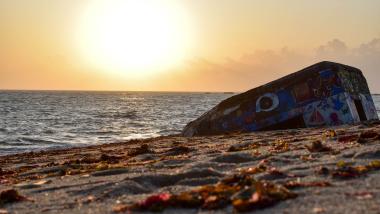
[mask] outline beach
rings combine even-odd
[[[180,136],[170,136],[91,146],[17,154],[0,157],[0,213],[126,213],[159,211],[165,213],[226,213],[248,211],[259,213],[380,213],[380,146],[379,141],[380,123],[376,121],[359,125],[330,128],[316,128],[261,132],[185,138]],[[241,196],[242,186],[247,189],[253,183],[258,193],[245,197]],[[193,203],[194,198],[185,198],[181,197],[200,193],[204,197]],[[250,181],[249,185],[240,181]]]
[[[312,214],[329,213],[380,214],[380,87],[379,81],[380,53],[380,1],[366,0],[294,1],[176,1],[168,0],[54,1],[0,0],[0,214],[119,214],[130,213],[201,214],[248,213]]]

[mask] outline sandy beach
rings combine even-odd
[[[55,1],[0,0],[0,214],[125,214],[129,213],[202,214],[247,213],[270,214],[380,214],[380,12],[380,0],[283,1],[215,0],[109,0]]]
[[[380,213],[380,146],[379,142],[380,124],[376,122],[366,124],[333,128],[305,129],[249,133],[239,133],[228,135],[186,138],[178,136],[172,136],[87,147],[19,154],[0,157],[0,213],[116,213],[160,211],[164,213],[228,213],[242,211],[253,211],[257,213]],[[253,183],[258,193],[243,197],[241,192]],[[197,203],[189,203],[192,199],[181,197],[200,193]],[[242,180],[251,184],[241,184]],[[225,192],[226,187],[232,191]]]

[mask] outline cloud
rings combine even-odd
[[[366,43],[363,43],[357,47],[351,48],[347,48],[343,41],[336,40],[332,40],[335,42],[328,42],[325,49],[329,51],[321,53],[318,48],[315,58],[316,60],[323,59],[331,60],[354,66],[362,70],[366,78],[371,89],[372,93],[380,93],[380,85],[378,84],[378,80],[380,76],[380,38],[376,38]]]
[[[361,45],[356,49],[354,49],[354,51],[359,53],[362,54],[370,55],[375,54],[379,54],[380,50],[380,38],[376,38],[371,41],[367,43]]]
[[[380,76],[380,38],[376,38],[368,42],[352,48],[348,47],[344,42],[338,39],[334,39],[308,52],[300,52],[286,47],[279,50],[255,50],[249,53],[245,53],[241,57],[233,58],[227,58],[223,61],[219,62],[213,62],[203,58],[199,58],[189,61],[184,69],[170,74],[171,78],[176,81],[177,85],[164,80],[166,79],[161,77],[161,82],[173,86],[175,90],[188,90],[211,91],[244,91],[261,85],[296,71],[320,61],[333,61],[357,67],[363,71],[369,83],[370,88],[373,93],[380,93],[380,84],[377,84]]]
[[[324,57],[329,56],[329,55],[333,56],[337,54],[341,54],[339,55],[346,54],[348,50],[348,49],[347,45],[342,41],[338,39],[334,39],[334,40],[327,42],[327,44],[326,45],[322,45],[316,49],[316,52],[317,56]]]

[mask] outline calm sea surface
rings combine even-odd
[[[196,118],[232,94],[214,93],[172,93],[150,92],[64,92],[0,91],[0,155],[36,150],[107,143],[117,142],[130,139],[154,137],[163,135],[178,134],[187,123]]]
[[[187,123],[196,118],[223,100],[233,95],[221,93],[173,93],[151,92],[64,92],[0,91],[0,155],[45,149],[90,145],[123,141],[129,139],[153,137],[164,135],[178,134]],[[380,109],[380,96],[374,95],[375,104],[378,110]]]

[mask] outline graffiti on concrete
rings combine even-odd
[[[295,73],[265,85],[235,96],[224,101],[210,111],[186,126],[183,132],[185,136],[217,134],[239,131],[248,132],[252,131],[322,126],[332,126],[356,123],[362,120],[378,119],[375,107],[365,79],[360,70],[355,68],[336,63],[328,62],[321,62]]]
[[[256,102],[256,112],[258,113],[264,111],[268,112],[273,110],[277,108],[279,104],[279,100],[277,95],[273,93],[266,93],[258,98]]]
[[[346,103],[347,97],[347,93],[341,93],[336,95],[335,95],[326,99],[312,103],[306,106],[303,116],[305,121],[306,125],[310,127],[317,126],[328,125],[332,126],[341,125],[345,123],[353,123],[354,119],[351,115],[349,109],[350,108],[347,102]]]

